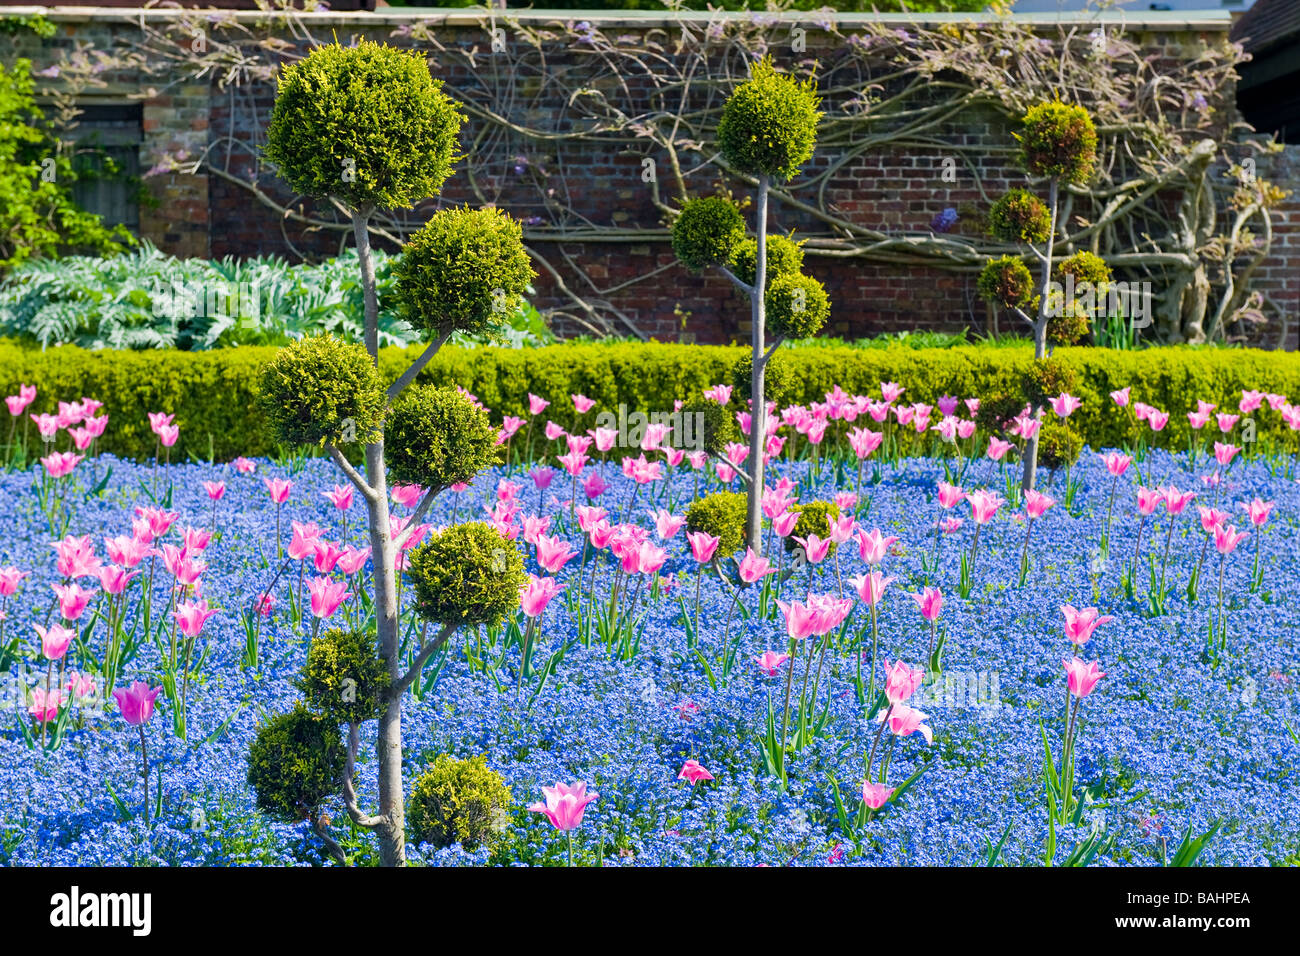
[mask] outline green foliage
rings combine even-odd
[[[248,782],[255,792],[258,809],[287,822],[295,822],[314,817],[324,801],[340,791],[345,767],[345,750],[340,737],[338,725],[313,713],[301,702],[290,712],[273,717],[259,729],[249,751],[248,764]]]
[[[415,588],[417,613],[426,620],[446,626],[498,625],[519,607],[521,589],[526,583],[522,557],[513,543],[504,539],[494,528],[484,522],[471,522],[452,526],[435,535],[411,552],[408,576]]]
[[[1053,356],[1032,362],[1026,372],[1024,383],[1024,399],[1036,408],[1047,406],[1050,400],[1065,392],[1076,395],[1079,384],[1079,375],[1072,366],[1060,358]]]
[[[99,446],[104,451],[141,460],[152,458],[156,443],[145,413],[162,409],[175,413],[182,432],[172,459],[213,454],[218,461],[272,454],[276,447],[257,399],[259,373],[277,350],[255,347],[196,352],[166,350],[91,352],[68,346],[43,351],[0,343],[0,396],[16,394],[21,382],[39,387],[31,413],[57,412],[57,401],[88,396],[102,400],[111,419]],[[494,422],[504,415],[526,416],[530,391],[561,406],[578,391],[596,400],[598,408],[672,409],[674,400],[731,380],[739,359],[747,366],[748,347],[684,345],[648,342],[595,342],[524,349],[443,347],[417,379],[418,383],[467,387],[489,408]],[[1146,426],[1116,412],[1107,392],[1132,385],[1132,397],[1172,413],[1160,442],[1184,448],[1191,432],[1184,413],[1195,410],[1197,398],[1234,408],[1244,388],[1300,396],[1300,354],[1288,351],[1217,347],[1163,346],[1130,351],[1058,347],[1053,356],[1078,374],[1078,387],[1070,391],[1085,402],[1069,419],[1093,448],[1135,445]],[[768,369],[785,365],[790,379],[782,404],[819,402],[836,383],[851,393],[871,393],[884,380],[907,385],[907,399],[934,405],[942,394],[985,398],[1001,392],[1019,392],[1034,355],[1030,343],[956,344],[947,338],[934,348],[917,348],[910,338],[847,347],[818,340],[780,347]],[[1268,409],[1256,416],[1259,448],[1294,447],[1295,435]],[[379,371],[385,383],[393,382],[423,350],[423,346],[381,349]],[[733,412],[748,394],[747,381],[733,397]],[[917,441],[916,454],[929,446]]]
[[[1063,182],[1082,185],[1091,177],[1096,163],[1097,134],[1093,122],[1086,109],[1057,101],[1039,104],[1029,109],[1022,120],[1022,132],[1016,136],[1020,144],[1020,159],[1027,172],[1036,177],[1059,177]]]
[[[840,511],[837,505],[832,502],[822,501],[811,501],[792,505],[788,510],[799,513],[799,517],[791,534],[784,539],[785,551],[790,552],[801,546],[794,538],[799,537],[807,539],[810,534],[815,534],[823,540],[830,536],[830,520],[840,518]],[[828,552],[828,556],[834,553],[838,545],[832,544]]]
[[[386,404],[385,385],[364,347],[357,343],[346,343],[328,334],[304,339],[283,348],[262,371],[259,398],[260,406],[274,435],[284,444],[325,446],[367,442],[381,427]]]
[[[1048,239],[1051,228],[1051,218],[1049,210],[1039,198],[1025,189],[1013,188],[993,204],[989,212],[988,219],[990,234],[1003,241],[1032,244],[1044,242]]]
[[[1024,410],[1026,403],[1021,393],[1017,391],[1000,391],[982,399],[979,409],[975,416],[978,427],[985,431],[1003,436],[1011,426],[1013,420]]]
[[[1087,250],[1076,253],[1057,264],[1058,281],[1069,275],[1073,275],[1076,286],[1083,282],[1089,282],[1096,286],[1103,286],[1112,280],[1112,272],[1103,258]]]
[[[201,350],[239,345],[285,345],[304,336],[327,332],[358,341],[364,332],[363,298],[355,250],[317,264],[291,264],[277,257],[211,260],[174,258],[144,242],[139,249],[112,257],[69,256],[59,259],[30,259],[13,270],[0,285],[0,335],[43,347],[70,344],[85,348]],[[423,334],[399,316],[392,267],[398,259],[373,249],[379,307],[379,339],[381,346],[403,346],[419,341]],[[535,308],[523,301],[490,336],[455,333],[449,343],[468,347],[495,342],[516,347],[548,344],[556,340]]]
[[[980,297],[1003,308],[1022,307],[1030,306],[1034,298],[1034,281],[1026,265],[1018,257],[1007,255],[991,261],[982,269],[977,279],[977,292]]]
[[[487,767],[485,756],[457,759],[441,753],[413,783],[406,820],[415,843],[428,843],[439,848],[458,843],[471,852],[482,844],[497,845],[504,839],[512,794],[500,774]]]
[[[72,186],[78,178],[68,151],[42,126],[43,116],[35,101],[30,61],[19,58],[8,68],[0,62],[0,274],[30,259],[53,255],[73,247],[108,255],[119,252],[135,241],[123,226],[105,228],[100,218],[77,207],[72,198]],[[2,18],[0,23],[15,24],[11,32],[29,27],[41,35],[45,21],[35,18],[25,25],[22,18]]]
[[[811,157],[815,149],[817,129],[821,116],[815,83],[810,80],[800,80],[778,73],[768,57],[752,65],[750,79],[737,87],[726,102],[717,129],[717,142],[726,160],[740,173],[758,176],[769,176],[778,181],[790,181]]]
[[[811,276],[784,274],[767,283],[765,320],[768,331],[773,335],[799,339],[814,336],[824,325],[830,314],[830,300],[821,282]],[[765,394],[772,395],[766,389],[766,379],[765,375]]]
[[[775,402],[781,407],[800,400],[795,398],[799,391],[794,364],[782,350],[773,353],[764,368],[764,395],[767,402]],[[736,361],[731,372],[731,382],[733,386],[732,402],[743,406],[752,394],[752,352],[747,350]]]
[[[350,48],[335,44],[316,48],[304,59],[283,69],[263,151],[295,191],[309,196],[337,198],[354,209],[403,209],[438,193],[453,168],[460,126],[466,120],[429,72],[423,52],[399,50],[365,40]]]
[[[686,202],[671,226],[671,239],[674,253],[681,262],[693,271],[699,271],[707,267],[728,262],[737,248],[745,239],[745,224],[741,213],[729,199],[717,196],[692,199]]]
[[[1038,460],[1041,465],[1052,470],[1074,464],[1080,456],[1083,445],[1082,436],[1068,424],[1068,420],[1061,420],[1053,416],[1045,418],[1039,433]]]
[[[778,234],[768,235],[765,244],[767,250],[765,284],[769,291],[775,278],[799,274],[802,270],[804,258],[803,243]],[[729,262],[730,271],[741,281],[752,287],[756,277],[757,239],[747,238],[736,247]]]
[[[744,544],[746,516],[746,497],[743,493],[722,491],[707,495],[692,502],[686,514],[686,530],[693,533],[706,533],[720,539],[716,554],[719,558],[733,555]]]
[[[1067,307],[1058,315],[1049,316],[1046,327],[1047,341],[1055,344],[1070,345],[1077,344],[1087,336],[1091,329],[1088,313],[1075,304]]]
[[[714,400],[701,397],[686,403],[681,410],[683,422],[687,421],[686,416],[697,414],[701,416],[693,431],[693,435],[700,444],[701,449],[711,455],[722,455],[728,443],[739,442],[743,436],[733,415],[728,408]]]
[[[517,309],[535,274],[522,240],[522,228],[516,220],[496,208],[474,209],[466,208],[445,209],[437,213],[410,238],[394,268],[397,298],[408,323],[439,336],[453,331],[476,334],[491,330]]]
[[[405,484],[417,484],[429,489],[441,490],[458,483],[468,483],[480,472],[495,462],[498,456],[497,433],[486,410],[452,388],[416,384],[405,390],[389,411],[385,426],[385,453],[390,481]]]
[[[338,723],[360,723],[379,716],[382,698],[389,684],[389,675],[378,655],[374,636],[365,631],[333,629],[317,636],[311,643],[303,670],[295,680],[295,685],[304,696],[310,708]]]

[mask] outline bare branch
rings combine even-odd
[[[351,464],[337,447],[330,444],[327,448],[330,457],[368,501],[375,502],[379,500],[378,493],[365,480],[361,475]]]
[[[453,330],[449,329],[429,345],[419,357],[386,392],[387,397],[390,402],[413,381],[437,352],[449,339]]]
[[[360,743],[358,722],[350,722],[345,768],[342,783],[344,803],[350,818],[357,825],[371,830],[386,825],[389,821],[385,815],[369,815],[359,809],[353,782],[355,774],[355,762]]]
[[[407,690],[424,665],[435,652],[443,646],[456,629],[453,625],[445,625],[442,630],[434,640],[423,647],[417,655],[407,673],[392,684],[390,692],[394,696],[398,697]]]

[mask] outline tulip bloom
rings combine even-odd
[[[33,626],[41,640],[42,654],[47,660],[52,661],[63,659],[72,640],[76,636],[75,632],[57,624],[53,624],[47,629],[38,624]]]
[[[872,566],[880,565],[888,553],[891,546],[900,540],[897,536],[884,536],[878,528],[868,532],[859,532],[857,536],[859,544],[860,555],[863,561]]]
[[[769,575],[776,573],[776,569],[771,566],[767,558],[758,556],[752,549],[747,547],[745,555],[739,566],[739,575],[746,584],[752,584]]]
[[[926,586],[921,592],[915,593],[908,592],[908,596],[914,600],[924,620],[930,623],[931,630],[929,648],[927,655],[927,663],[931,661],[934,651],[934,645],[938,619],[943,607],[943,595],[939,589]]]
[[[81,588],[79,584],[74,582],[67,585],[51,585],[57,597],[61,614],[65,620],[74,621],[81,617],[95,591]]]
[[[310,606],[312,614],[318,619],[333,617],[341,604],[350,596],[346,581],[335,581],[327,577],[317,576],[308,581],[307,586],[310,596]]]
[[[925,675],[925,671],[919,668],[913,669],[899,659],[891,665],[886,660],[886,675],[885,692],[890,705],[896,707],[908,700],[923,683]]]
[[[1067,676],[1067,687],[1070,694],[1081,700],[1091,694],[1099,680],[1106,676],[1096,661],[1084,662],[1080,657],[1072,657],[1062,660]]]
[[[541,787],[546,801],[532,804],[527,809],[531,812],[543,813],[556,829],[565,833],[568,840],[568,865],[573,865],[572,831],[581,826],[587,806],[598,799],[599,793],[587,793],[585,781],[578,781],[571,785],[557,782],[555,788]]]
[[[872,811],[878,810],[886,804],[895,792],[895,788],[889,787],[881,783],[876,783],[866,780],[863,785],[862,794],[864,803]]]
[[[770,650],[756,658],[757,667],[769,676],[775,676],[780,666],[790,659],[788,655],[775,652]]]
[[[556,536],[539,535],[536,540],[537,558],[539,565],[551,574],[556,574],[562,569],[564,565],[578,554],[568,542]]]
[[[149,823],[148,758],[144,726],[151,718],[154,712],[155,700],[163,687],[149,688],[147,684],[137,680],[128,688],[120,688],[113,691],[113,695],[117,702],[123,716],[129,725],[137,727],[141,741],[144,778],[144,808],[146,827]]]
[[[685,762],[678,775],[678,780],[687,780],[693,786],[701,782],[715,779],[713,775],[695,759],[690,759]]]
[[[1071,605],[1063,605],[1060,609],[1065,619],[1065,633],[1067,637],[1073,644],[1081,646],[1089,641],[1097,627],[1114,620],[1112,616],[1106,615],[1102,617],[1094,606],[1078,610]]]

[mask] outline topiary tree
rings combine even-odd
[[[1073,318],[1052,323],[1063,303],[1049,294],[1054,273],[1054,246],[1058,229],[1060,187],[1084,185],[1092,176],[1096,164],[1097,134],[1092,120],[1085,108],[1056,101],[1037,104],[1025,112],[1018,135],[1020,164],[1030,178],[1047,181],[1048,197],[1045,204],[1025,189],[1012,189],[995,203],[989,213],[989,229],[996,238],[1028,247],[1040,266],[1036,290],[1028,269],[1018,257],[1005,256],[987,263],[976,282],[981,297],[1022,317],[1033,329],[1036,361],[1046,358],[1050,324],[1055,329],[1057,341],[1079,336],[1078,324]],[[1028,441],[1024,456],[1022,486],[1026,491],[1034,487],[1040,438],[1036,435]],[[1063,304],[1073,317],[1073,304]],[[1092,268],[1091,262],[1080,264],[1080,268]]]
[[[689,269],[718,268],[751,300],[750,451],[743,474],[747,487],[745,534],[749,546],[759,553],[763,547],[761,500],[764,483],[764,454],[766,442],[765,368],[784,339],[813,335],[821,329],[829,312],[829,298],[818,281],[799,272],[804,252],[793,240],[768,236],[768,206],[772,184],[790,181],[813,155],[821,115],[815,83],[781,75],[766,57],[752,66],[749,79],[735,89],[725,104],[717,129],[717,145],[730,171],[754,181],[756,188],[755,237],[746,239],[742,215],[728,199],[717,196],[686,202],[672,225],[673,248],[678,257]],[[769,322],[774,338],[768,341]]]
[[[523,560],[518,548],[487,523],[470,522],[451,527],[434,535],[411,553],[409,576],[416,591],[416,611],[426,621],[449,627],[499,624],[519,607],[521,590],[526,583]]]
[[[395,558],[440,491],[453,482],[467,481],[494,459],[494,437],[481,409],[447,390],[417,389],[398,400],[449,336],[456,331],[479,333],[513,310],[534,277],[519,224],[498,209],[445,208],[411,238],[394,268],[395,295],[406,318],[431,339],[421,356],[385,390],[378,377],[378,306],[368,224],[375,211],[409,208],[437,193],[453,170],[463,117],[430,74],[423,55],[364,41],[354,46],[324,45],[282,71],[264,152],[294,189],[311,197],[326,197],[349,212],[357,248],[365,306],[364,348],[323,337],[283,349],[264,374],[262,398],[271,427],[280,441],[321,445],[363,497],[367,510],[373,565],[375,648],[387,680],[377,703],[378,813],[362,812],[345,772],[342,798],[353,823],[376,833],[383,865],[401,865],[406,860],[401,721],[403,696],[430,657],[448,640],[460,622],[444,622],[442,632],[419,647],[406,670],[400,646]],[[400,536],[392,536],[388,500],[390,462],[394,479],[428,488]],[[350,715],[346,765],[352,767],[359,745],[356,714]],[[362,444],[364,463],[359,470],[342,451],[351,441]]]
[[[747,496],[734,492],[720,491],[697,499],[689,506],[686,517],[686,529],[692,533],[705,533],[720,539],[715,553],[718,558],[733,555],[745,541]]]
[[[503,841],[513,795],[500,774],[487,767],[485,755],[460,760],[441,753],[413,783],[410,810],[410,828],[414,839],[441,848],[456,843],[471,851],[483,844],[494,848]]]

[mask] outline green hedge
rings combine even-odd
[[[128,457],[151,457],[155,447],[146,412],[174,412],[182,434],[172,459],[266,455],[274,450],[254,401],[259,368],[276,352],[270,348],[244,347],[200,352],[83,350],[67,346],[42,352],[0,343],[0,397],[16,393],[19,382],[37,385],[40,395],[30,411],[54,411],[58,402],[89,396],[103,401],[112,419],[100,448]],[[596,413],[625,403],[629,412],[671,411],[674,400],[692,397],[713,383],[730,381],[729,368],[746,350],[736,347],[638,343],[583,343],[526,349],[444,348],[421,375],[420,382],[464,385],[490,408],[495,422],[504,414],[525,415],[529,391],[553,402],[544,415],[569,428],[573,421],[569,393],[581,392],[598,402],[583,427],[590,427]],[[1109,400],[1108,392],[1131,384],[1132,397],[1172,413],[1162,443],[1185,448],[1189,431],[1185,414],[1202,398],[1234,412],[1243,387],[1281,393],[1300,401],[1300,354],[1259,350],[1173,347],[1133,351],[1080,348],[1059,348],[1055,354],[1078,370],[1083,408],[1070,419],[1092,447],[1115,446],[1140,434]],[[963,398],[1014,389],[1033,356],[1028,348],[960,346],[936,350],[897,346],[867,349],[838,346],[804,346],[782,350],[796,371],[797,399],[817,401],[837,383],[848,392],[877,393],[881,380],[897,381],[908,388],[903,400],[933,403],[944,393]],[[1256,417],[1259,441],[1267,443],[1289,433],[1280,417],[1266,406]],[[416,347],[381,352],[383,374],[394,380],[421,350]]]

